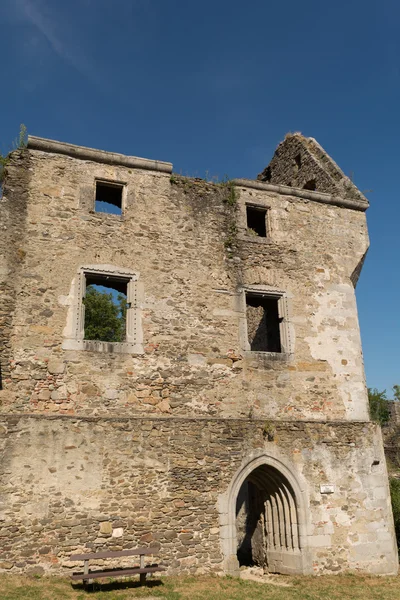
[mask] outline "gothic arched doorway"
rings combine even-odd
[[[270,572],[284,572],[291,571],[300,565],[299,561],[301,548],[299,543],[298,514],[294,492],[290,484],[284,476],[275,468],[267,465],[260,465],[251,472],[242,483],[237,496],[236,505],[237,556],[240,566],[258,565]]]
[[[218,503],[221,527],[221,544],[224,555],[225,572],[234,575],[239,575],[239,566],[256,565],[263,567],[265,571],[292,574],[307,574],[313,572],[307,543],[308,531],[307,499],[304,479],[300,476],[301,484],[294,470],[286,458],[258,454],[242,465],[234,476],[226,492],[220,496]]]

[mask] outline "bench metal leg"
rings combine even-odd
[[[84,579],[83,581],[84,589],[87,590],[89,586],[89,585],[93,583],[93,580],[88,579]],[[89,562],[90,561],[86,560],[84,562],[84,575],[89,574]]]
[[[146,573],[141,573],[140,576],[140,585],[144,585],[146,582]],[[145,566],[144,561],[144,556],[142,553],[140,556],[140,567],[142,570]]]

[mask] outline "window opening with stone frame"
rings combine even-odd
[[[122,215],[123,203],[123,193],[124,185],[116,183],[103,181],[96,181],[95,198],[95,212],[99,212],[118,215]]]
[[[105,275],[87,274],[86,277],[85,294],[82,299],[84,306],[84,340],[97,340],[107,342],[125,342],[126,338],[126,315],[128,306],[127,301],[127,293],[128,279],[122,279]]]
[[[281,329],[281,325],[283,321],[279,304],[282,297],[277,295],[258,293],[252,293],[246,292],[246,312],[248,341],[251,351],[279,353],[282,353]]]
[[[247,229],[250,234],[265,238],[267,237],[267,209],[265,208],[248,205],[246,205],[246,223]]]
[[[95,264],[79,267],[78,272],[72,283],[70,294],[71,301],[69,307],[62,348],[73,350],[85,350],[97,352],[107,352],[143,354],[142,307],[144,293],[143,284],[138,281],[139,273],[126,268],[105,264]],[[117,309],[111,308],[110,312],[119,317],[125,316],[121,313],[125,312],[126,320],[126,325],[119,328],[121,341],[109,341],[109,337],[97,334],[96,339],[88,339],[88,335],[85,331],[85,315],[88,302],[87,297],[90,287],[111,294],[111,301],[117,300]],[[118,295],[123,297],[118,301]],[[113,334],[111,339],[116,339]],[[107,303],[108,309],[111,305]]]

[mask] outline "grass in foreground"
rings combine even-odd
[[[87,592],[78,584],[74,585],[67,579],[45,577],[38,579],[20,576],[0,575],[0,600],[123,600],[140,598],[172,600],[385,600],[400,600],[400,577],[371,577],[355,575],[313,577],[291,577],[281,576],[274,578],[275,584],[240,580],[235,578],[211,576],[185,577],[166,577],[151,580],[147,586],[139,587],[137,582],[128,580],[94,585],[94,589]]]

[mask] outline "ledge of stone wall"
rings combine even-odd
[[[28,149],[66,155],[78,159],[142,169],[171,174],[173,167],[172,163],[125,155],[76,145],[34,136],[28,136]],[[238,178],[232,180],[233,185],[273,192],[283,195],[289,195],[313,201],[361,211],[366,211],[369,206],[368,202],[355,199],[346,199],[319,192],[312,191],[281,185],[270,184],[254,180]]]
[[[106,416],[104,415],[96,416],[73,414],[58,414],[19,412],[0,412],[0,419],[17,422],[21,419],[30,418],[38,420],[60,420],[98,422],[104,421],[117,422],[142,421],[169,422],[192,422],[251,423],[259,425],[264,425],[266,421],[276,426],[283,425],[295,425],[299,427],[303,425],[312,425],[319,426],[324,425],[333,426],[378,427],[373,421],[325,420],[302,420],[296,419],[278,420],[274,420],[263,418],[225,417],[201,416],[180,416],[150,415],[140,414],[128,416]]]
[[[88,160],[102,163],[161,172],[171,174],[173,165],[172,163],[130,156],[71,144],[33,136],[28,136],[28,149],[33,150],[39,150],[45,152],[61,154],[84,160]]]
[[[369,208],[369,203],[354,199],[350,200],[320,192],[316,192],[282,185],[276,185],[248,179],[233,179],[232,182],[235,186],[239,186],[266,191],[274,192],[283,195],[295,196],[300,198],[313,201],[361,211],[365,211]]]

